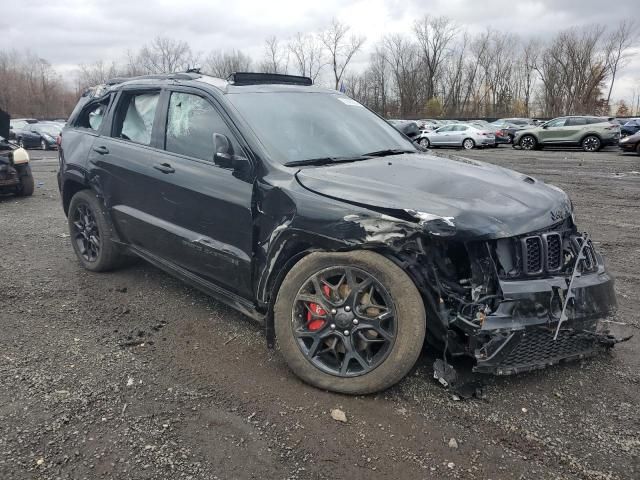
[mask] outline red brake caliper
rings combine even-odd
[[[327,312],[317,303],[309,303],[309,308],[307,312],[307,318],[306,318],[308,330],[312,331],[316,331],[321,329],[325,325]],[[330,296],[330,288],[325,284],[322,288],[325,295],[328,297]]]

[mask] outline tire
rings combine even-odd
[[[80,262],[85,269],[96,272],[109,271],[121,265],[124,257],[119,247],[113,240],[113,228],[105,212],[104,207],[93,192],[89,190],[81,190],[74,195],[69,203],[68,222],[72,246]]]
[[[44,139],[41,139],[40,146],[42,148],[40,149],[45,151],[48,150],[48,145]]]
[[[305,382],[322,389],[349,394],[365,394],[384,390],[401,380],[413,367],[423,348],[426,326],[426,316],[423,301],[414,283],[404,271],[389,259],[370,251],[322,253],[311,253],[296,264],[287,275],[279,290],[274,308],[275,331],[279,350],[292,371]],[[349,306],[327,309],[324,324],[318,331],[319,336],[326,335],[323,340],[317,342],[316,355],[303,352],[302,336],[294,334],[305,329],[304,318],[298,310],[301,302],[308,308],[317,304],[300,301],[299,295],[311,296],[303,291],[312,279],[342,269],[356,272],[352,276],[368,275],[376,285],[384,290],[387,299],[391,299],[393,333],[391,342],[366,328],[367,318],[361,315],[369,313],[370,306],[363,306],[361,293],[354,293],[355,301],[351,317],[360,319],[360,325],[354,320],[344,318]],[[375,356],[365,362],[369,369],[353,373],[342,373],[343,360],[333,373],[323,364],[321,355],[328,356],[329,344],[333,342],[333,355],[337,363],[339,354],[336,350],[350,342],[352,347],[362,341],[362,335],[373,332],[377,343],[386,349],[377,351],[384,353],[374,364]],[[381,326],[383,320],[379,320],[389,312],[382,314],[378,309],[371,321]],[[347,361],[347,371],[355,359]],[[374,299],[373,294],[369,293],[367,299]],[[348,289],[350,293],[360,291],[356,289]],[[363,367],[358,360],[355,367]],[[325,294],[321,293],[322,299],[327,300]],[[359,353],[359,359],[365,358]],[[340,291],[341,286],[334,291]]]
[[[428,138],[424,137],[420,139],[419,138],[418,143],[419,145],[425,148],[429,148],[430,146],[430,142]]]
[[[24,141],[22,138],[18,138],[18,140],[17,142],[20,148],[26,149]]]
[[[20,186],[15,195],[22,197],[27,196],[32,196],[34,191],[35,185],[30,165],[22,165],[17,168],[19,174],[20,180]]]
[[[588,152],[595,152],[599,151],[602,147],[602,143],[599,137],[595,135],[588,135],[582,140],[581,145],[583,151]]]
[[[468,150],[470,150],[474,148],[475,147],[475,143],[472,138],[468,138],[463,140],[462,145],[463,149]]]
[[[636,149],[635,149],[637,154],[640,155],[640,142],[636,145]]]
[[[513,144],[514,136],[512,135],[508,135],[509,141],[508,143]]]
[[[533,150],[537,148],[538,148],[537,141],[534,136],[530,135],[524,135],[519,141],[519,146],[524,150]]]

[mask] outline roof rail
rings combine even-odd
[[[122,83],[127,81],[138,80],[190,80],[195,79],[201,77],[200,73],[190,72],[177,72],[179,73],[158,74],[154,74],[138,76],[126,77],[117,77],[110,79],[106,81],[106,85],[114,85]]]
[[[302,76],[280,74],[264,73],[240,72],[234,72],[227,79],[229,82],[237,86],[268,84],[281,84],[296,85],[311,86],[313,83],[311,78]]]

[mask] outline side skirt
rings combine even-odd
[[[222,302],[254,320],[264,325],[266,315],[258,311],[253,303],[215,284],[208,281],[169,261],[136,246],[128,245],[127,247],[129,251],[168,273],[173,276],[198,289],[204,293]]]

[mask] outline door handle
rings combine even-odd
[[[161,163],[163,164],[157,164],[152,167],[155,168],[155,169],[161,171],[161,172],[166,174],[175,172],[175,170],[170,164],[166,163]]]
[[[107,147],[103,146],[96,146],[98,147],[93,147],[93,150],[97,153],[101,155],[104,155],[109,153],[109,151]]]

